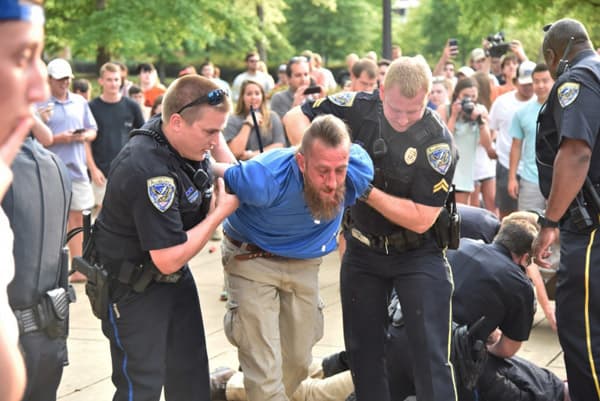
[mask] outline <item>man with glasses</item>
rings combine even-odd
[[[221,162],[235,162],[221,134],[230,108],[226,93],[210,80],[196,75],[190,75],[175,80],[165,92],[162,117],[151,118],[141,129],[132,131],[132,137],[113,161],[110,169],[103,206],[94,226],[92,239],[97,261],[109,274],[109,304],[102,322],[102,329],[110,344],[113,367],[112,380],[117,389],[113,400],[160,400],[162,387],[167,401],[209,400],[209,375],[204,330],[196,286],[187,264],[205,245],[220,222],[237,207],[237,198],[224,192],[222,181],[217,182],[217,206],[211,211],[212,182],[209,153]]]
[[[274,80],[269,74],[258,70],[258,63],[260,60],[260,55],[256,52],[248,52],[245,59],[247,67],[247,70],[237,75],[234,80],[232,86],[232,100],[234,104],[236,103],[240,94],[240,90],[242,83],[246,80],[252,80],[257,82],[262,85],[266,94],[270,93],[274,86]]]

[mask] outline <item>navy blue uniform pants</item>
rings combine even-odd
[[[63,368],[68,361],[66,343],[66,338],[49,338],[45,333],[40,331],[21,335],[19,339],[23,352],[27,375],[27,385],[23,401],[55,401],[58,387],[63,373]]]
[[[451,324],[451,298],[453,287],[450,269],[440,249],[433,243],[428,243],[417,249],[400,253],[390,250],[389,254],[368,247],[346,234],[347,248],[342,262],[341,277],[341,291],[345,342],[358,401],[390,401],[385,346],[389,317],[387,308],[392,288],[396,289],[403,312],[414,370],[417,399],[421,401],[446,401],[457,400],[452,368],[449,359],[449,347]]]
[[[159,401],[162,387],[167,401],[210,401],[208,361],[206,350],[205,336],[196,285],[190,272],[187,268],[183,276],[176,284],[158,283],[151,284],[143,293],[136,293],[130,290],[109,306],[109,318],[102,322],[103,332],[110,342],[113,372],[111,377],[116,389],[113,401]]]
[[[561,230],[560,236],[561,250],[560,266],[557,274],[556,305],[556,314],[559,338],[564,353],[570,396],[573,401],[592,400],[600,400],[600,241],[600,232],[596,229],[590,233],[582,234]]]

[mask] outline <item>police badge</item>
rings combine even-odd
[[[147,192],[150,200],[154,207],[156,207],[160,212],[164,212],[169,209],[173,202],[175,194],[175,186],[173,178],[165,176],[158,176],[147,180]]]
[[[564,108],[573,103],[576,99],[579,93],[580,87],[580,83],[570,82],[566,82],[560,86],[557,90],[558,99],[560,104],[562,108]]]
[[[433,145],[427,148],[426,153],[429,164],[434,170],[443,175],[445,175],[452,162],[452,157],[449,145],[445,143],[438,143],[440,144]]]

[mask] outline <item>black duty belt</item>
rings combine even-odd
[[[67,317],[69,303],[75,302],[75,291],[70,285],[68,291],[61,287],[47,292],[42,296],[40,303],[29,308],[13,310],[13,312],[17,320],[19,331],[21,335],[46,329],[51,324],[57,320],[63,320]]]
[[[142,292],[152,282],[174,284],[178,282],[184,274],[182,269],[170,274],[165,274],[161,273],[151,260],[141,264],[135,264],[129,261],[111,262],[105,264],[113,277],[123,284],[131,286],[137,292]]]
[[[224,231],[224,236],[235,246],[243,250],[248,252],[248,253],[236,255],[235,258],[238,260],[247,260],[256,258],[260,257],[267,258],[275,257],[278,256],[274,254],[261,248],[256,245],[239,241],[231,237],[226,233]]]
[[[351,236],[370,248],[383,249],[387,254],[391,248],[401,253],[402,252],[417,248],[424,244],[428,240],[434,237],[430,230],[422,234],[420,234],[407,230],[398,231],[389,235],[381,236],[362,232],[355,227],[349,227],[347,228],[350,232]]]

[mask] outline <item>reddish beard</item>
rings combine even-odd
[[[342,211],[345,193],[345,184],[340,185],[335,189],[333,198],[323,199],[321,192],[310,180],[305,174],[304,176],[304,198],[309,209],[313,217],[318,220],[333,220]]]

